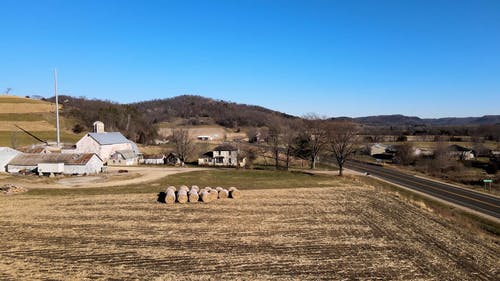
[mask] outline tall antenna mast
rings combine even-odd
[[[57,140],[57,146],[59,149],[60,145],[60,135],[59,116],[59,105],[58,101],[57,82],[57,71],[55,67],[54,70],[54,85],[56,108],[56,122]]]

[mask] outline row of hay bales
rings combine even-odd
[[[190,188],[184,185],[177,190],[176,187],[172,186],[167,187],[165,193],[165,203],[169,204],[178,203],[183,204],[189,202],[202,202],[207,203],[219,199],[224,199],[229,198],[236,199],[241,196],[241,192],[237,188],[233,187],[226,189],[222,187],[210,188],[212,187],[205,187],[200,189],[198,186],[194,185]]]

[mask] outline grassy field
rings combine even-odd
[[[55,105],[51,103],[43,101],[13,96],[0,96],[0,146],[13,146],[20,147],[38,143],[38,141],[14,126],[17,125],[44,140],[55,141],[56,138],[55,133],[56,128],[55,115]],[[61,140],[64,142],[74,143],[81,138],[82,134],[76,134],[72,133],[71,129],[74,125],[75,121],[61,117],[60,121],[61,129]]]
[[[26,146],[32,144],[39,143],[33,138],[27,134],[21,131],[14,132],[10,132],[0,131],[0,146],[6,146],[13,147],[13,138],[16,145],[16,147]],[[82,134],[75,134],[69,133],[65,131],[61,131],[61,142],[74,143],[79,140],[82,136]],[[40,131],[32,133],[42,140],[55,141],[56,139],[56,135],[55,131]]]
[[[170,175],[159,181],[151,183],[103,188],[62,189],[50,188],[41,188],[31,189],[26,196],[33,196],[46,195],[50,196],[83,195],[127,194],[140,193],[147,193],[154,194],[164,190],[167,186],[172,185],[178,186],[183,185],[197,185],[201,187],[209,186],[213,187],[220,186],[226,187],[233,186],[237,187],[242,190],[279,188],[302,187],[324,187],[341,184],[350,181],[347,179],[340,179],[327,175],[317,175],[300,172],[287,172],[244,170],[218,170],[214,169],[210,170]],[[50,181],[54,179],[46,179]]]
[[[119,194],[95,194],[95,190],[81,189],[83,193],[60,194],[31,192],[12,196],[0,196],[1,215],[0,280],[62,279],[115,280],[133,279],[148,280],[328,280],[336,279],[383,280],[493,280],[498,277],[500,248],[497,240],[472,233],[429,211],[407,203],[398,196],[381,191],[365,183],[329,176],[315,176],[302,173],[259,171],[210,171],[170,176],[161,183],[132,187],[106,188],[120,191]],[[220,185],[224,186],[235,185],[242,189],[243,198],[235,200],[230,199],[204,203],[165,205],[156,202],[156,196],[166,183],[175,184]]]

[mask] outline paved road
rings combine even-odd
[[[350,161],[345,167],[353,170],[370,173],[372,175],[393,183],[433,196],[438,198],[476,211],[496,218],[500,220],[500,199],[496,197],[442,183],[413,176],[391,169],[365,163]]]

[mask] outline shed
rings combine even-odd
[[[9,162],[18,155],[22,153],[21,152],[11,148],[7,147],[0,147],[0,172],[7,172],[6,167]]]
[[[138,157],[136,153],[132,150],[128,149],[130,150],[118,150],[111,155],[109,160],[108,161],[108,165],[134,165],[138,164]]]
[[[154,155],[144,155],[143,158],[142,163],[148,165],[161,165],[165,164],[165,155],[161,154],[156,154]]]
[[[7,165],[7,171],[10,173],[16,173],[22,170],[30,171],[34,172],[38,170],[39,164],[54,164],[63,163],[64,167],[63,174],[91,174],[100,173],[102,170],[103,164],[102,160],[95,154],[90,153],[84,154],[65,154],[53,153],[51,154],[20,154],[13,158]],[[49,167],[46,165],[42,165],[42,166]]]

